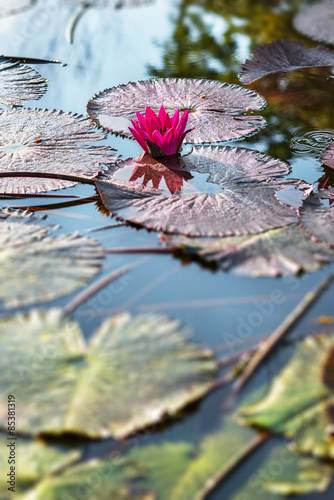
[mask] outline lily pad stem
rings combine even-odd
[[[331,274],[312,291],[307,293],[302,300],[270,336],[267,341],[255,354],[240,377],[236,382],[232,391],[228,398],[228,402],[239,392],[250,379],[261,364],[269,355],[281,340],[302,317],[306,311],[310,308],[323,291],[326,290],[334,278],[334,274]],[[224,407],[226,407],[227,402],[225,402]]]

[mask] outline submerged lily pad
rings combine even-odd
[[[139,479],[145,476],[146,472],[144,468],[138,464],[129,460],[116,458],[111,460],[94,460],[81,464],[66,471],[62,474],[56,477],[51,477],[47,478],[39,484],[24,497],[20,500],[58,500],[62,499],[67,500],[82,498],[89,500],[156,500],[155,495],[151,492],[138,487],[136,483]]]
[[[215,476],[227,470],[232,460],[238,456],[242,448],[250,441],[254,434],[250,429],[240,427],[231,422],[218,431],[205,438],[200,444],[198,448],[193,444],[184,442],[165,442],[160,445],[151,445],[134,449],[126,456],[110,460],[100,460],[78,465],[56,478],[47,480],[41,483],[32,496],[32,500],[38,500],[42,499],[55,500],[62,498],[62,494],[71,496],[76,490],[78,484],[82,485],[81,491],[85,491],[88,499],[94,497],[104,500],[170,500],[201,500],[205,497],[203,490]],[[92,486],[88,480],[93,474],[101,480]]]
[[[91,178],[96,176],[102,169],[102,165],[113,162],[119,156],[114,154],[112,149],[107,146],[94,146],[85,144],[103,139],[106,135],[97,133],[91,130],[91,124],[89,120],[80,115],[53,110],[31,109],[22,109],[18,110],[7,110],[0,114],[0,172],[24,171],[37,172],[49,172],[85,176]],[[58,189],[75,185],[76,183],[62,180],[23,178],[2,178],[0,182],[0,193],[32,193]]]
[[[250,446],[255,435],[250,429],[241,427],[228,420],[222,428],[206,437],[197,446],[193,443],[183,442],[164,442],[159,445],[151,445],[133,448],[125,457],[118,456],[108,460],[96,460],[76,466],[55,478],[47,478],[31,491],[29,500],[56,500],[77,495],[79,490],[87,498],[98,498],[102,500],[177,500],[204,500],[208,493],[233,466],[237,466],[241,460],[245,449]],[[261,467],[270,467],[265,477],[271,480],[264,483],[260,468],[256,491],[258,494],[262,486],[264,493],[274,500],[283,499],[285,494],[324,491],[330,482],[330,468],[321,464],[314,458],[296,456],[283,446],[277,446]],[[277,476],[277,462],[284,469]],[[268,499],[264,494],[256,498]],[[241,490],[250,493],[252,488]],[[251,484],[254,494],[254,484],[252,480]],[[251,494],[248,498],[254,498]]]
[[[240,75],[240,79],[244,84],[248,84],[264,76],[279,72],[287,72],[303,68],[325,66],[334,66],[334,52],[326,48],[320,46],[309,49],[301,42],[287,39],[272,42],[264,45],[256,49],[253,53],[255,60],[246,60],[242,67]]]
[[[313,241],[312,237],[296,224],[287,227],[268,231],[263,233],[249,236],[231,237],[220,239],[198,239],[181,236],[163,236],[163,243],[169,247],[178,247],[211,261],[217,262],[223,270],[233,269],[238,275],[257,277],[273,277],[314,271],[326,264],[334,261],[334,251]]]
[[[10,15],[12,15],[25,10],[29,8],[34,4],[36,0],[0,0],[0,17]]]
[[[169,197],[154,189],[146,187],[138,183],[112,180],[117,167],[122,168],[130,166],[135,168],[143,164],[143,159],[122,162],[110,169],[110,181],[96,180],[96,186],[106,207],[119,217],[150,229],[161,230],[172,233],[180,233],[193,236],[219,236],[238,235],[261,232],[272,228],[286,226],[297,220],[296,211],[289,207],[282,205],[274,194],[285,186],[303,187],[301,181],[287,180],[275,180],[276,177],[287,174],[289,169],[286,163],[272,158],[262,153],[252,150],[236,148],[206,146],[192,149],[191,154],[173,159],[166,159],[166,166],[173,162],[174,171],[177,165],[180,170],[208,174],[207,183],[221,185],[221,192],[216,194],[196,193],[183,196],[179,194]],[[155,166],[150,159],[150,168]],[[158,167],[163,160],[156,162]]]
[[[53,299],[71,292],[81,287],[95,276],[99,271],[104,258],[104,253],[97,241],[85,236],[81,236],[76,233],[68,235],[55,235],[52,228],[39,225],[38,217],[30,216],[20,213],[0,221],[0,282],[8,285],[0,287],[0,305],[7,307],[27,305]]]
[[[188,127],[195,129],[187,134],[184,142],[195,143],[226,141],[236,139],[253,133],[266,124],[262,117],[253,115],[245,115],[246,111],[262,109],[266,103],[264,99],[251,90],[238,86],[211,80],[195,79],[157,79],[129,83],[108,89],[98,94],[88,102],[87,111],[92,120],[100,127],[125,136],[132,137],[127,126],[131,126],[130,119],[136,120],[136,112],[145,112],[147,105],[157,113],[162,105],[169,114],[173,114],[178,108],[182,111],[189,110]]]
[[[211,389],[217,367],[211,353],[185,341],[179,330],[179,323],[162,316],[154,315],[131,316],[123,313],[105,321],[87,345],[77,324],[57,309],[48,312],[34,311],[27,317],[20,315],[0,321],[0,346],[5,357],[0,385],[0,395],[7,400],[7,393],[13,393],[20,402],[20,417],[17,422],[17,432],[37,434],[43,433],[58,434],[69,432],[96,438],[112,436],[120,438],[160,421],[166,414],[175,414],[186,405],[202,397]],[[3,429],[7,427],[7,407],[3,400],[0,405],[0,424]]]
[[[305,457],[296,455],[291,449],[286,446],[280,445],[274,448],[263,462],[260,467],[251,477],[244,487],[240,488],[232,500],[274,500],[286,499],[286,495],[299,495],[326,491],[330,483],[332,469],[312,457]]]
[[[319,193],[312,194],[305,203],[300,213],[301,215],[301,225],[312,235],[319,241],[329,246],[334,247],[334,232],[333,228],[334,220],[334,207],[331,203],[334,197],[334,190],[331,188],[330,188],[319,191]]]
[[[334,424],[332,410],[334,403],[333,385],[328,386],[327,380],[334,377],[333,358],[334,335],[324,337],[308,338],[299,345],[294,355],[280,374],[275,378],[267,395],[261,400],[255,404],[242,409],[242,416],[248,424],[264,427],[276,433],[283,433],[286,437],[294,439],[295,447],[298,451],[326,458],[334,459],[333,422]]]
[[[321,2],[317,2],[303,10],[294,18],[294,25],[297,30],[308,37],[316,40],[334,45],[333,19],[334,11],[334,4],[333,0],[326,0]]]
[[[0,102],[8,105],[21,106],[27,101],[31,99],[39,99],[45,92],[47,88],[46,82],[36,70],[30,67],[17,62],[13,62],[0,55]]]
[[[77,461],[81,456],[81,452],[62,445],[47,445],[42,441],[33,441],[20,437],[19,441],[16,441],[17,453],[18,454],[19,466],[15,467],[15,481],[16,483],[15,496],[21,499],[26,498],[25,492],[29,488],[33,488],[36,484],[47,476],[59,472],[65,467],[70,465]],[[8,440],[8,435],[0,435],[0,442],[1,446],[0,455],[0,462],[1,470],[9,472],[8,455],[8,450],[7,445],[10,441],[10,436]],[[9,485],[4,481],[0,481],[0,494],[1,500],[10,500],[13,496],[13,492],[8,490]]]

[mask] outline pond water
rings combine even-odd
[[[34,3],[31,8],[0,20],[0,51],[7,56],[60,60],[63,64],[32,64],[48,82],[47,92],[37,101],[30,101],[24,106],[70,111],[85,115],[87,102],[98,92],[120,84],[154,77],[205,78],[240,84],[237,75],[243,62],[258,45],[284,38],[308,40],[292,28],[292,17],[305,2],[295,0],[290,2],[251,0],[153,0],[136,7],[99,8],[91,1],[70,26],[82,7],[62,0],[48,0]],[[218,270],[213,266],[185,256],[165,254],[133,254],[116,253],[106,255],[102,276],[127,264],[136,264],[114,293],[99,292],[75,311],[75,315],[88,339],[105,318],[118,311],[137,313],[161,313],[180,320],[191,333],[191,340],[215,350],[219,357],[254,347],[277,327],[302,298],[334,269],[333,265],[299,277],[267,278],[252,278]],[[249,86],[268,100],[268,106],[260,113],[267,121],[267,126],[253,135],[234,142],[220,143],[257,150],[289,163],[291,170],[288,177],[315,183],[325,173],[318,155],[334,138],[334,84],[333,69],[319,68],[270,75]],[[46,224],[59,224],[64,234],[76,231],[94,237],[107,249],[161,247],[157,233],[124,225],[106,228],[117,223],[104,210],[93,186],[78,185],[56,193],[69,197],[62,199],[35,197],[1,196],[1,205],[29,209],[48,216]],[[204,436],[218,427],[222,414],[221,403],[228,390],[223,387],[182,413],[180,418],[166,422],[152,431],[143,433],[134,442],[140,446],[169,440],[197,442]],[[261,465],[263,458],[278,441],[272,439],[243,464],[209,496],[210,500],[229,500]],[[328,328],[317,321],[319,315],[332,315],[332,290],[327,290],[294,329],[289,338],[298,338]],[[287,344],[259,373],[249,388],[264,387],[291,354]],[[106,139],[97,143],[110,145],[125,159],[138,157],[142,152],[138,143],[108,134]],[[206,183],[208,175],[198,173],[183,177],[183,195],[202,191],[213,194],[219,191],[216,184]],[[119,444],[112,440],[84,442],[85,457],[107,457],[115,448],[126,449],[131,443]],[[278,290],[283,298],[267,315],[261,314],[257,324],[252,327],[252,314]],[[252,331],[240,345],[231,348],[227,341],[245,322]],[[77,293],[47,303],[44,307],[66,306]],[[289,188],[281,194],[283,201],[300,205],[300,201]],[[304,498],[333,499],[333,485],[324,493],[312,493]],[[117,174],[117,179],[128,180],[133,172],[129,167]],[[164,177],[158,187],[169,196],[168,183]],[[0,149],[15,152],[23,146],[13,144]],[[241,399],[250,393],[247,386]],[[190,150],[186,145],[183,155]]]

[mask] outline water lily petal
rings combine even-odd
[[[143,115],[138,112],[136,114],[140,128],[146,132],[151,135],[152,131],[151,125],[150,124]],[[132,120],[131,121],[133,124]]]
[[[145,152],[149,152],[148,151],[145,141],[140,133],[138,132],[133,128],[129,127],[129,130],[135,139],[139,144]]]
[[[177,109],[174,114],[172,118],[171,117],[171,122],[173,127],[176,128],[179,123],[180,118],[179,113],[179,109]]]
[[[162,105],[159,111],[158,120],[159,118],[160,123],[160,127],[162,130],[166,130],[172,127],[171,121],[169,116]]]
[[[152,109],[148,107],[146,107],[145,115],[146,119],[150,124],[153,130],[158,128],[158,118]]]
[[[188,110],[186,110],[183,114],[181,118],[178,126],[176,130],[179,135],[182,135],[184,132],[187,124],[188,116]]]
[[[175,130],[174,128],[170,128],[165,134],[163,138],[163,147],[162,149],[167,153],[165,154],[170,155],[176,153],[176,151],[173,151],[172,146],[173,137],[175,137]]]
[[[152,133],[153,142],[159,146],[159,147],[165,151],[163,147],[163,138],[161,134],[158,130],[154,130],[153,135]]]

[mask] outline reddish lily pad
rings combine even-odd
[[[39,99],[45,92],[47,88],[46,82],[36,70],[30,67],[17,62],[13,62],[0,55],[0,101],[7,105],[22,106],[27,101],[33,99]]]
[[[264,119],[259,116],[244,114],[248,111],[262,109],[266,103],[264,99],[254,92],[242,87],[221,82],[201,79],[157,79],[129,83],[104,90],[88,102],[87,111],[92,120],[100,127],[127,137],[131,137],[128,128],[130,119],[136,120],[136,112],[144,113],[147,106],[157,113],[162,105],[169,114],[173,114],[178,108],[182,111],[189,110],[188,128],[195,128],[184,138],[187,143],[197,143],[226,141],[235,139],[252,134],[265,125]]]
[[[333,0],[326,0],[324,1],[315,3],[300,12],[294,19],[294,25],[297,30],[308,37],[318,41],[328,43],[334,45],[333,19],[334,15],[334,4]]]
[[[92,146],[84,143],[102,140],[106,136],[91,130],[91,125],[89,120],[80,115],[53,110],[31,109],[23,109],[19,110],[7,110],[0,114],[0,172],[30,171],[34,172],[50,172],[64,174],[71,174],[93,178],[103,169],[102,164],[111,163],[119,156],[114,154],[112,149],[107,146]],[[54,190],[75,185],[77,183],[61,180],[25,178],[2,178],[0,182],[0,193],[33,193]]]
[[[287,72],[303,68],[325,66],[334,66],[334,52],[326,48],[320,46],[310,49],[305,47],[303,43],[299,41],[293,41],[288,39],[275,41],[264,45],[256,49],[253,53],[255,60],[246,60],[242,66],[242,70],[240,75],[240,79],[244,84],[248,84],[264,76],[279,72]]]
[[[334,207],[331,203],[334,197],[334,189],[331,188],[320,191],[310,196],[304,205],[300,213],[301,215],[301,223],[304,228],[319,241],[331,247],[334,247]]]
[[[180,233],[192,236],[220,236],[239,235],[262,232],[268,229],[285,226],[296,221],[296,211],[280,203],[274,194],[285,186],[303,188],[301,181],[274,179],[288,173],[289,169],[286,163],[272,158],[262,153],[249,149],[207,146],[193,149],[189,155],[173,159],[174,167],[178,164],[180,171],[196,172],[208,175],[207,183],[221,185],[221,191],[216,194],[194,193],[184,196],[178,194],[168,198],[157,190],[135,183],[112,179],[117,167],[122,168],[129,165],[135,168],[139,165],[137,160],[129,160],[120,163],[110,171],[110,180],[96,180],[96,186],[105,205],[114,215],[150,229],[161,230],[172,233]],[[153,163],[150,159],[150,165],[153,169]],[[161,161],[157,163],[157,169]]]
[[[334,142],[332,142],[323,152],[320,158],[320,161],[322,161],[322,163],[331,168],[334,169]],[[334,134],[334,131],[332,131],[333,132]]]
[[[161,239],[167,247],[179,247],[186,251],[196,255],[209,261],[215,262],[225,271],[232,269],[239,275],[255,277],[273,277],[297,274],[304,272],[312,272],[331,262],[334,262],[334,250],[328,248],[313,241],[312,237],[305,231],[300,228],[296,223],[287,227],[271,230],[257,235],[234,237],[229,237],[221,239],[200,239],[181,236],[165,236]]]

